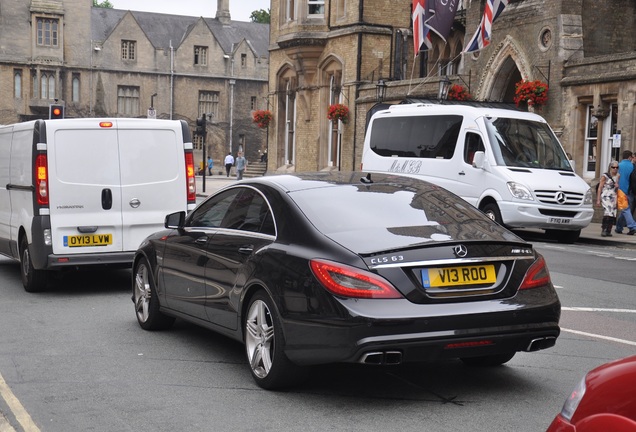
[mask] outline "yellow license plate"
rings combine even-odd
[[[111,245],[113,240],[112,234],[107,233],[103,234],[95,234],[83,235],[63,236],[63,242],[65,247],[75,247],[98,246],[104,246]]]
[[[445,287],[461,285],[470,285],[494,283],[496,280],[496,274],[494,265],[488,264],[489,265],[471,266],[447,267],[424,269],[421,271],[422,277],[422,283],[425,288],[438,287]]]

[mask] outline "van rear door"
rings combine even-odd
[[[155,120],[147,122],[139,122],[132,119],[119,119],[118,124],[118,132],[121,175],[121,200],[123,232],[123,250],[136,250],[145,237],[164,228],[164,219],[167,214],[187,210],[187,188],[184,146],[184,140],[180,122]]]

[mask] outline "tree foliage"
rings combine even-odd
[[[271,23],[270,22],[270,9],[266,10],[262,9],[258,10],[256,10],[251,13],[250,17],[250,21],[253,22],[267,24]]]
[[[97,0],[93,0],[93,5],[94,7],[107,8],[114,8],[114,5],[108,0],[104,0],[100,2]]]

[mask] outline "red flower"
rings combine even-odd
[[[253,114],[253,122],[257,124],[259,128],[267,128],[273,117],[272,112],[268,110],[256,110]]]
[[[448,92],[447,99],[450,100],[463,101],[467,101],[472,100],[472,97],[465,87],[461,86],[462,85],[453,84],[450,88]]]
[[[532,81],[522,80],[516,84],[516,87],[514,101],[517,106],[522,102],[526,102],[530,106],[541,106],[547,103],[548,97],[547,98],[548,87],[547,83],[538,80]]]
[[[333,104],[329,106],[327,115],[328,119],[332,121],[336,121],[340,120],[344,124],[348,123],[349,117],[349,110],[347,106],[342,104]]]

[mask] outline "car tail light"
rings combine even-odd
[[[585,378],[583,378],[578,384],[565,402],[561,412],[561,414],[566,420],[571,421],[574,414],[586,391],[586,387]]]
[[[46,154],[39,154],[36,158],[35,168],[36,180],[35,190],[36,188],[37,203],[42,206],[49,206],[48,181],[48,169],[47,158]]]
[[[196,202],[196,188],[195,173],[193,156],[193,152],[185,152],[185,162],[187,185],[187,200],[189,204]]]
[[[336,295],[353,298],[402,298],[402,296],[392,285],[382,278],[373,273],[363,270],[342,264],[324,260],[315,259],[310,261],[310,266],[313,273],[316,277],[327,290]]]
[[[551,281],[548,269],[545,261],[543,257],[539,256],[535,262],[531,265],[527,272],[523,280],[519,289],[522,290],[526,289],[530,289],[548,285]]]

